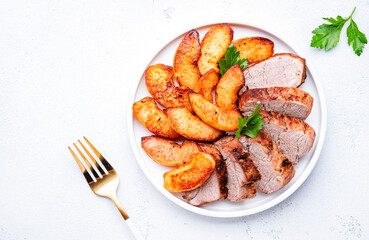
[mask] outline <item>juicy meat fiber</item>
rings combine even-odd
[[[261,175],[261,179],[255,183],[256,187],[261,191],[266,194],[274,192],[280,189],[286,185],[293,177],[295,173],[294,167],[288,157],[283,154],[276,144],[270,138],[267,134],[262,131],[261,130],[256,138],[250,138],[243,135],[239,140],[243,146],[246,152],[250,153],[250,157],[255,164]]]
[[[310,94],[304,91],[297,88],[289,87],[272,87],[268,88],[264,88],[250,89],[244,92],[241,97],[239,103],[239,108],[241,112],[242,110],[244,116],[249,116],[255,108],[258,102],[260,102],[260,110],[271,111],[276,112],[281,114],[291,116],[299,119],[304,120],[308,117],[311,111],[313,104],[313,99]]]
[[[227,136],[217,141],[215,144],[222,154],[225,160],[227,168],[228,176],[228,183],[227,181],[228,193],[227,200],[234,202],[236,202],[255,197],[256,195],[256,190],[254,184],[254,182],[259,180],[261,177],[259,172],[256,168],[253,162],[249,157],[249,154],[245,152],[242,146],[234,136]]]
[[[315,132],[313,128],[305,122],[296,118],[279,114],[274,112],[267,112],[261,110],[259,112],[264,120],[263,131],[268,134],[271,138],[278,146],[284,154],[290,158],[293,164],[297,164],[299,160],[302,156],[308,153],[312,147],[314,143],[315,137]]]
[[[246,69],[244,72],[245,80],[245,86],[242,90],[241,88],[240,95],[247,89],[259,88],[272,87],[297,87],[301,85],[304,81],[306,77],[306,72],[305,59],[299,57],[293,54],[285,53],[277,54]]]

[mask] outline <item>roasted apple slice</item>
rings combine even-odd
[[[174,86],[173,79],[173,67],[162,64],[156,64],[154,65],[149,66],[145,72],[145,77],[146,85],[151,95],[154,97],[157,92],[160,92],[166,90],[168,86]]]
[[[189,31],[181,42],[175,54],[173,63],[174,75],[179,85],[187,87],[193,90],[195,87],[201,76],[199,69],[197,64],[201,54],[201,50],[198,31],[194,30]]]
[[[262,61],[268,58],[269,57],[273,56],[274,52],[274,43],[269,39],[261,37],[248,37],[240,39],[239,39],[232,42],[232,43],[237,49],[240,53],[240,59],[248,59],[248,63],[250,64]]]
[[[166,166],[173,166],[177,167],[183,165],[187,163],[192,159],[195,154],[202,152],[201,148],[199,146],[196,142],[185,140],[182,144],[178,144],[171,140],[155,136],[141,137],[141,144],[143,148],[150,157],[156,162]]]
[[[175,107],[173,108],[166,109],[166,112],[169,119],[169,122],[173,129],[181,135],[187,138],[192,140],[203,141],[214,141],[218,139],[222,135],[222,131],[220,131],[210,126],[204,122],[199,118],[191,113],[187,108],[183,107]]]
[[[145,73],[146,85],[150,93],[158,103],[167,108],[170,107],[179,107],[183,106],[188,108],[191,112],[192,110],[188,98],[188,92],[190,89],[186,87],[176,87],[173,82],[173,68],[169,66],[162,64],[157,64],[149,66]]]
[[[233,30],[228,24],[224,23],[222,24],[218,24],[210,28],[204,37],[201,42],[201,56],[198,62],[198,66],[201,74],[203,75],[212,68],[219,73],[218,63],[220,59],[224,56],[227,49],[231,43],[233,39]]]
[[[141,123],[151,132],[159,136],[172,139],[175,139],[181,137],[178,133],[174,131],[170,124],[167,116],[156,104],[154,99],[150,97],[146,97],[137,102],[134,103],[132,107],[133,113],[140,123]]]
[[[211,126],[219,130],[224,131],[236,131],[238,128],[238,118],[241,118],[242,116],[238,110],[229,110],[219,107],[212,103],[208,100],[201,94],[192,92],[189,96],[192,107],[197,116],[206,123]]]
[[[192,110],[191,106],[189,102],[188,95],[190,89],[186,87],[182,87],[168,86],[166,90],[155,93],[154,97],[157,102],[166,108],[175,107],[180,107],[185,106],[188,110],[192,112]]]
[[[235,65],[228,69],[228,70],[222,77],[219,81],[216,87],[215,96],[216,104],[220,107],[231,110],[237,110],[237,105],[238,93],[240,89],[244,86],[245,82],[244,76],[242,71],[239,65]]]
[[[203,75],[200,79],[195,88],[194,91],[199,93],[201,94],[207,99],[212,102],[213,102],[213,97],[212,92],[219,80],[219,74],[213,69],[211,69]]]
[[[215,166],[215,162],[214,158],[210,155],[205,153],[198,153],[192,158],[191,162],[178,168],[165,173],[163,176],[164,180],[164,188],[170,191],[179,192],[187,191],[192,190],[202,185],[210,176],[214,170]]]

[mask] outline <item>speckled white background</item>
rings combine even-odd
[[[347,46],[347,38],[344,31],[338,46],[328,53],[310,48],[311,31],[322,22],[322,17],[348,16],[353,8],[358,6],[354,17],[360,29],[369,36],[369,0],[345,1],[279,1],[267,0],[261,1],[223,0],[193,1],[148,0],[142,1],[111,0],[61,1],[20,1],[2,0],[0,4],[0,234],[0,240],[97,239],[131,239],[128,230],[117,211],[109,200],[95,196],[87,186],[66,146],[85,134],[90,138],[120,174],[121,182],[118,195],[128,212],[137,223],[142,235],[150,239],[369,239],[369,156],[367,120],[369,116],[369,46],[360,58]],[[282,203],[260,214],[232,219],[219,219],[200,216],[182,209],[172,203],[159,193],[144,176],[136,163],[129,145],[126,125],[129,88],[154,51],[176,34],[205,22],[228,22],[226,21],[255,23],[274,31],[297,46],[314,67],[325,91],[328,109],[328,124],[326,140],[321,156],[311,175],[298,191]]]

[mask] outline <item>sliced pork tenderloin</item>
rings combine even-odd
[[[215,146],[211,144],[199,143],[201,150],[206,153],[212,155],[216,163],[215,169],[211,176],[207,180],[204,184],[197,188],[193,190],[186,192],[182,197],[187,200],[189,204],[197,206],[208,203],[216,201],[223,198],[227,198],[227,171],[225,163],[223,158],[221,154]]]
[[[269,112],[261,110],[259,112],[264,120],[263,131],[268,134],[271,138],[278,146],[281,149],[282,153],[289,157],[293,164],[297,164],[300,158],[304,155],[308,153],[313,146],[316,134],[313,128],[305,122],[296,118],[288,116],[273,112]]]
[[[268,194],[276,191],[280,189],[286,185],[294,176],[295,170],[290,159],[281,152],[276,143],[274,143],[268,135],[261,130],[256,138],[250,138],[243,135],[239,140],[246,152],[250,153],[250,156],[261,175],[261,179],[254,184],[261,192]]]
[[[260,110],[271,111],[276,112],[281,114],[291,116],[299,119],[304,120],[308,117],[311,111],[313,104],[313,99],[311,95],[304,91],[297,88],[289,87],[272,87],[268,88],[262,88],[250,89],[244,92],[241,96],[239,103],[239,108],[244,116],[249,116],[255,108],[258,102],[260,102]]]
[[[215,142],[215,144],[222,154],[226,164],[227,168],[227,174],[228,178],[227,183],[228,193],[227,200],[234,202],[237,202],[255,197],[257,191],[253,183],[257,181],[262,177],[253,162],[249,157],[249,154],[246,153],[243,148],[239,141],[233,136],[227,136]]]
[[[304,81],[306,77],[306,72],[305,59],[290,53],[283,53],[279,54],[276,54],[263,61],[256,64],[245,69],[244,73],[245,81],[245,86],[240,91],[241,95],[245,90],[250,89],[257,88],[276,87],[297,87],[301,85]]]

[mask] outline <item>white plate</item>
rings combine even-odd
[[[131,106],[136,101],[150,95],[145,85],[144,70],[150,65],[160,63],[172,65],[174,54],[181,40],[189,29],[185,29],[182,35],[178,36],[165,45],[156,54],[145,68],[139,74],[131,92],[132,94],[129,104],[128,123],[130,142],[139,165],[147,177],[156,188],[170,200],[182,207],[190,211],[203,215],[217,217],[236,217],[249,215],[263,211],[279,203],[296,191],[310,174],[316,163],[323,145],[326,129],[326,111],[325,102],[322,89],[318,80],[313,77],[311,66],[307,67],[307,77],[304,84],[300,88],[311,94],[314,99],[314,103],[312,111],[307,121],[316,131],[316,139],[313,147],[310,152],[301,159],[299,164],[295,166],[296,172],[295,176],[290,183],[280,190],[274,193],[268,195],[258,192],[255,198],[237,203],[233,203],[222,200],[211,203],[198,207],[193,206],[178,198],[168,191],[163,188],[163,174],[172,168],[163,166],[153,161],[145,152],[141,147],[141,136],[153,135],[148,130],[133,117]],[[231,24],[234,31],[234,39],[237,39],[248,36],[262,36],[270,39],[275,43],[274,47],[275,53],[281,53],[285,52],[299,54],[285,41],[267,31],[263,30],[254,26],[242,24]],[[211,26],[210,24],[196,28],[202,38]]]

